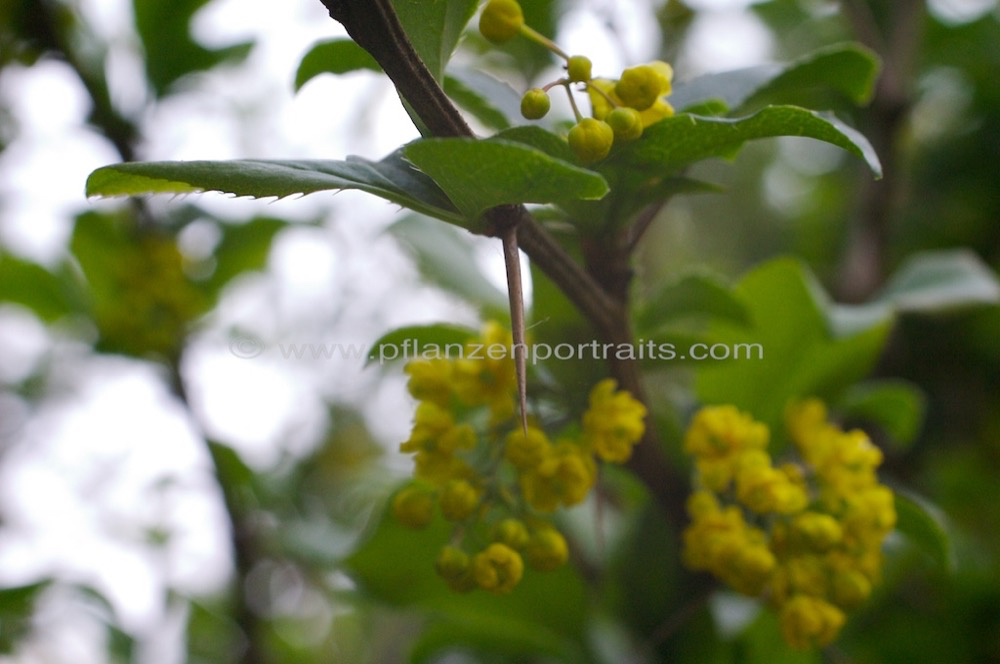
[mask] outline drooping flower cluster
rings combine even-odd
[[[603,380],[590,391],[589,406],[578,425],[567,427],[564,434],[553,438],[535,421],[524,430],[513,418],[516,385],[511,351],[502,360],[499,353],[472,353],[473,349],[512,347],[511,337],[497,323],[487,323],[480,338],[468,344],[462,359],[420,359],[407,364],[408,390],[418,403],[410,436],[399,448],[414,457],[414,481],[395,494],[391,507],[398,521],[413,528],[427,527],[437,512],[454,525],[452,541],[441,550],[435,569],[454,590],[467,591],[477,587],[499,593],[510,592],[522,578],[525,564],[541,572],[556,569],[568,559],[568,546],[564,537],[545,517],[558,509],[582,503],[597,481],[597,461],[623,463],[644,433],[645,407],[626,392],[617,390],[614,380]]]
[[[878,481],[875,470],[883,457],[863,431],[843,431],[828,421],[826,408],[820,401],[812,399],[788,407],[786,426],[801,462],[775,466],[767,450],[769,429],[732,406],[706,407],[695,415],[683,443],[695,460],[697,489],[687,501],[691,522],[684,534],[684,560],[691,569],[708,571],[739,592],[762,598],[778,612],[785,640],[796,649],[827,645],[837,636],[846,619],[845,612],[865,601],[879,577],[882,559],[881,544],[895,524],[894,494]]]
[[[591,61],[584,55],[569,55],[550,40],[526,25],[520,4],[515,0],[488,0],[481,14],[479,25],[481,34],[492,43],[502,44],[520,34],[546,47],[565,61],[566,76],[539,88],[529,89],[522,98],[521,113],[527,119],[540,119],[546,115],[550,107],[548,91],[555,86],[565,87],[577,121],[569,132],[567,141],[579,160],[589,164],[606,158],[614,144],[635,140],[641,136],[644,128],[675,113],[665,97],[671,93],[672,68],[665,62],[657,61],[624,69],[619,79],[593,78]],[[578,110],[571,88],[571,84],[580,84],[588,94],[592,105],[592,117],[586,118]]]

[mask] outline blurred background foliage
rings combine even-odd
[[[980,306],[932,316],[904,310],[895,318],[872,379],[892,378],[845,394],[841,409],[871,428],[871,409],[923,414],[895,424],[880,418],[873,432],[887,453],[886,475],[930,504],[951,544],[938,558],[901,540],[891,542],[885,582],[826,654],[794,654],[780,645],[771,615],[722,592],[692,602],[677,564],[677,531],[629,474],[614,471],[606,478],[618,503],[605,517],[603,544],[587,509],[569,514],[565,525],[578,541],[577,565],[504,597],[458,602],[419,564],[441,540],[441,532],[404,536],[376,518],[400,471],[392,440],[378,440],[360,409],[323,394],[326,428],[308,449],[261,468],[206,431],[190,401],[183,363],[192,335],[209,326],[237,278],[268,267],[271,246],[293,222],[269,216],[223,220],[191,200],[160,207],[141,201],[89,209],[81,200],[62,256],[46,264],[0,246],[0,305],[5,313],[29,314],[51,331],[49,340],[150,365],[204,443],[228,522],[231,567],[224,591],[195,595],[167,586],[160,602],[182,625],[174,649],[151,645],[156,628],[131,629],[100,591],[53,569],[45,577],[0,584],[0,661],[28,662],[50,627],[54,607],[77,607],[104,627],[94,635],[106,661],[397,662],[669,661],[674,662],[1000,662],[1000,502],[992,499],[1000,469],[1000,308]],[[724,186],[724,195],[677,197],[655,219],[637,259],[638,302],[682,302],[693,293],[715,302],[717,318],[738,318],[744,314],[726,298],[727,285],[767,259],[788,254],[803,261],[838,302],[868,302],[917,251],[963,248],[1000,270],[1000,176],[996,167],[1000,137],[1000,13],[995,2],[891,0],[770,0],[746,9],[766,29],[773,61],[790,60],[829,44],[859,40],[880,55],[884,69],[870,105],[837,110],[871,139],[885,165],[885,178],[873,182],[861,162],[819,143],[787,139],[750,144],[733,163],[701,163],[690,175]],[[133,160],[146,146],[149,113],[214,69],[238,66],[254,49],[252,42],[208,47],[192,36],[192,18],[209,0],[133,0],[134,38],[145,76],[140,104],[118,104],[107,79],[108,44],[73,1],[3,0],[0,4],[0,77],[56,61],[79,79],[89,99],[88,128],[103,136],[121,160]],[[449,262],[440,247],[475,255],[464,235],[409,217],[389,230],[427,281],[487,316],[503,308],[503,299],[475,260]],[[671,1],[635,4],[634,11],[657,22],[663,39],[651,56],[674,62],[680,81],[702,72],[692,51],[708,5]],[[52,382],[54,351],[27,373],[3,384],[0,466],[18,444],[17,427],[66,387]],[[470,34],[458,52],[463,67],[489,71],[522,88],[552,66],[548,53],[520,39],[498,51]],[[601,21],[609,39],[624,39],[609,4],[525,0],[528,23],[549,35],[584,8]],[[653,373],[666,440],[675,442],[689,403],[690,366]],[[17,143],[20,132],[8,100],[0,96],[0,150]],[[535,279],[535,317],[560,316],[550,287]],[[182,237],[194,224],[213,238],[208,253],[187,252]],[[557,384],[573,385],[600,368],[565,366]],[[146,547],[165,547],[172,532],[158,523],[147,530]],[[758,278],[758,289],[784,278],[774,271]],[[0,503],[0,533],[15,515]],[[807,325],[795,311],[775,325]],[[651,330],[665,321],[639,307]],[[338,224],[330,218],[295,222],[296,226]],[[712,394],[712,378],[700,377],[700,394]],[[692,266],[711,274],[703,280],[689,276]],[[689,284],[663,294],[664,283]]]

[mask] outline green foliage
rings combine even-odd
[[[741,280],[734,290],[746,306],[751,322],[749,327],[718,320],[709,327],[714,339],[736,349],[738,344],[758,344],[764,358],[703,364],[698,367],[696,388],[700,401],[707,404],[731,403],[748,412],[775,431],[780,430],[784,409],[791,399],[812,396],[829,399],[863,377],[870,370],[883,346],[890,327],[889,322],[880,322],[846,337],[836,337],[830,331],[822,303],[816,298],[817,287],[812,276],[802,264],[788,259],[778,259],[755,269]]]
[[[133,0],[135,23],[144,50],[147,77],[157,96],[164,96],[172,85],[183,76],[212,68],[227,60],[238,60],[246,57],[252,47],[252,43],[243,43],[216,50],[207,49],[195,42],[190,35],[190,24],[195,13],[207,4],[209,0]]]
[[[829,308],[833,325],[840,332],[861,329],[879,320],[886,320],[899,313],[942,315],[977,306],[1000,303],[1000,284],[994,272],[972,253],[964,250],[920,253],[911,257],[889,278],[885,285],[869,302],[855,306],[833,306]]]
[[[939,510],[920,497],[910,491],[896,488],[895,493],[895,505],[898,521],[897,530],[904,535],[914,544],[930,556],[941,569],[950,573],[954,572],[956,563],[953,545],[943,516]]]
[[[513,657],[544,654],[566,661],[584,661],[580,645],[585,623],[585,589],[579,577],[567,568],[544,574],[527,575],[513,594],[499,596],[483,593],[455,594],[430,572],[442,542],[447,540],[451,525],[438,515],[426,529],[416,532],[404,527],[386,510],[380,516],[368,538],[346,561],[346,567],[366,595],[398,607],[420,607],[428,612],[430,622],[415,645],[413,655],[416,661],[424,661],[448,647],[461,647]]]
[[[859,133],[835,118],[792,106],[769,106],[749,116],[738,118],[702,117],[680,114],[655,124],[645,131],[642,140],[625,145],[614,159],[617,167],[630,169],[639,168],[667,172],[675,172],[695,162],[710,158],[730,156],[748,140],[780,136],[796,136],[807,137],[830,143],[864,159],[876,176],[881,173],[881,167],[877,156],[868,141]]]
[[[434,183],[406,163],[399,150],[377,163],[353,156],[345,161],[281,161],[241,160],[225,162],[192,161],[182,162],[146,162],[119,164],[98,169],[87,180],[87,196],[126,196],[155,193],[185,193],[215,191],[253,197],[279,197],[338,189],[357,189],[371,193],[419,212],[461,225],[465,221]]]
[[[839,410],[847,416],[876,424],[888,435],[891,443],[898,449],[905,450],[915,441],[923,421],[925,410],[925,397],[915,385],[904,381],[894,380],[876,380],[862,382],[850,387],[839,404]]]
[[[443,80],[444,69],[460,37],[476,8],[479,0],[392,0],[400,21],[415,50],[435,78],[439,81]]]
[[[507,296],[484,276],[481,266],[474,259],[472,244],[467,236],[454,229],[420,216],[410,215],[394,223],[388,230],[412,255],[424,279],[483,311],[484,318],[507,315]]]
[[[0,254],[0,301],[13,302],[29,308],[43,321],[53,322],[69,314],[79,312],[83,309],[83,295],[81,285],[69,270],[63,269],[53,272],[35,263],[22,259],[10,254]]]
[[[693,112],[691,107],[713,100],[721,101],[725,108],[741,111],[769,104],[791,104],[805,106],[812,109],[828,109],[843,106],[845,101],[855,105],[865,104],[871,99],[879,66],[878,56],[868,49],[856,44],[841,44],[822,48],[786,64],[763,65],[750,68],[704,75],[676,85],[670,99],[679,110]]]
[[[432,352],[444,354],[446,347],[460,348],[477,334],[477,330],[446,324],[407,326],[395,329],[383,335],[376,340],[367,354],[366,365],[377,362],[381,365],[403,360],[413,359],[415,354],[421,354],[421,349],[434,348]]]
[[[24,585],[0,588],[0,654],[11,654],[18,640],[30,631],[31,626],[29,617],[35,603],[43,592],[52,585],[48,580]]]
[[[469,221],[473,221],[489,208],[506,203],[547,203],[579,199],[599,199],[607,193],[607,185],[599,175],[569,163],[554,159],[544,153],[521,144],[500,139],[425,139],[409,144],[404,150],[407,158],[434,179]]]
[[[295,76],[294,88],[297,92],[311,79],[323,73],[342,74],[359,70],[367,70],[381,73],[381,68],[372,56],[351,39],[335,39],[316,44],[302,57]]]

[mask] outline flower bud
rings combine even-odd
[[[645,110],[653,105],[659,97],[670,90],[670,81],[662,73],[652,66],[648,65],[640,65],[625,69],[615,87],[615,92],[624,104],[639,111]]]
[[[399,491],[392,500],[392,511],[397,520],[405,526],[416,529],[424,528],[429,524],[433,517],[434,502],[432,493],[427,489],[417,486],[409,486]]]
[[[469,516],[477,507],[479,500],[479,492],[467,481],[463,479],[452,479],[445,484],[441,493],[440,500],[441,511],[445,518],[452,521],[460,521]]]
[[[521,113],[524,118],[533,120],[542,118],[547,114],[550,108],[550,100],[548,94],[543,90],[539,88],[533,88],[526,91],[522,98],[520,107]]]
[[[605,122],[590,118],[585,118],[572,128],[569,133],[568,139],[570,147],[580,161],[587,164],[599,161],[608,155],[614,139],[614,133],[611,127]]]
[[[615,109],[608,114],[606,121],[612,128],[616,141],[626,142],[637,139],[643,134],[643,126],[641,117],[638,111],[629,107],[621,107]]]
[[[516,36],[524,22],[524,17],[520,4],[515,0],[489,0],[480,16],[479,27],[481,34],[488,40],[496,44],[502,44]]]
[[[543,528],[532,535],[525,549],[525,555],[528,562],[532,567],[540,571],[552,571],[565,563],[568,558],[568,547],[564,536],[553,528]]]
[[[529,535],[525,524],[520,520],[513,518],[506,518],[495,524],[491,532],[492,540],[506,545],[513,549],[518,550],[522,549],[529,542]]]
[[[592,64],[589,58],[581,55],[577,55],[569,58],[567,64],[567,72],[570,82],[588,82],[591,78]]]

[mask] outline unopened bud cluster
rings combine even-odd
[[[710,572],[742,594],[761,597],[778,612],[783,633],[787,643],[799,649],[830,644],[846,621],[846,612],[866,600],[879,577],[882,562],[881,545],[896,521],[893,493],[878,481],[875,471],[883,456],[863,431],[843,431],[828,422],[826,408],[819,400],[808,400],[789,407],[786,424],[800,461],[775,466],[767,450],[769,429],[732,406],[707,407],[696,414],[685,436],[684,447],[695,459],[697,489],[689,499],[687,509],[692,522],[684,533],[684,559],[689,568]]]
[[[558,509],[582,503],[597,481],[597,462],[624,463],[631,455],[632,449],[644,433],[645,407],[611,380],[600,381],[589,393],[589,406],[580,421],[563,428],[562,435],[553,438],[536,422],[523,429],[515,420],[516,379],[510,353],[505,359],[420,359],[407,364],[408,390],[418,402],[411,435],[399,448],[415,458],[415,479],[393,496],[392,511],[399,522],[413,528],[424,528],[439,515],[453,524],[451,540],[442,548],[435,564],[436,571],[456,592],[480,588],[497,593],[508,593],[521,581],[526,564],[537,571],[552,571],[566,562],[569,552],[566,539],[547,518]],[[498,323],[488,323],[472,346],[483,347],[501,344],[512,348],[512,338]]]
[[[566,89],[578,122],[568,133],[569,145],[579,160],[586,164],[595,163],[607,157],[613,145],[638,139],[646,127],[673,114],[673,108],[664,100],[671,90],[672,69],[668,63],[657,61],[624,69],[619,79],[593,78],[591,60],[583,55],[568,55],[552,42],[526,25],[521,7],[516,0],[488,0],[481,14],[479,25],[481,34],[492,43],[502,44],[520,34],[541,44],[565,60],[566,76],[540,88],[529,89],[522,98],[521,113],[527,119],[536,120],[546,116],[550,107],[548,92],[552,87],[561,86]],[[577,107],[571,87],[574,83],[586,90],[592,106],[592,118],[583,117]]]

